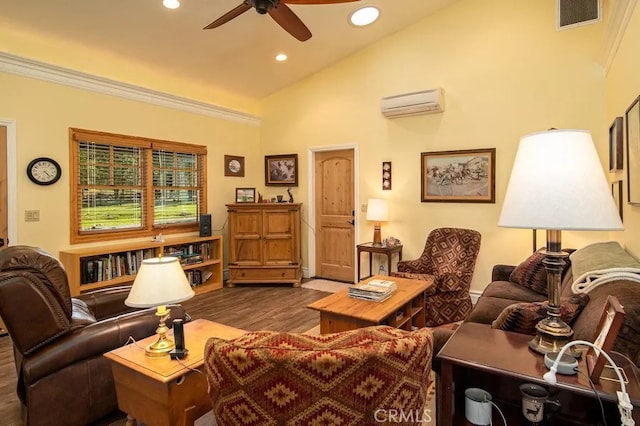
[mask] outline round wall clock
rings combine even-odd
[[[53,184],[59,180],[62,174],[62,170],[58,162],[50,158],[42,157],[32,160],[27,167],[27,175],[31,181],[39,185],[49,185]]]

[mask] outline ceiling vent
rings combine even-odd
[[[599,22],[602,20],[602,7],[601,0],[556,0],[556,30],[562,30]]]
[[[390,118],[402,117],[415,115],[444,112],[444,105],[443,92],[441,88],[416,92],[381,98],[381,112],[385,117]]]

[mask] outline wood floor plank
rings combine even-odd
[[[233,288],[224,288],[199,295],[183,303],[186,310],[193,319],[203,318],[250,331],[266,330],[300,332],[307,331],[319,324],[319,312],[305,308],[307,305],[328,295],[328,293],[311,289],[293,288],[289,285],[238,285]],[[10,337],[0,337],[0,417],[2,426],[23,426],[21,407],[15,391],[17,380]]]

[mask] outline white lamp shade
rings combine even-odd
[[[369,199],[368,202],[366,219],[372,221],[388,221],[389,213],[388,203],[387,200],[379,199]]]
[[[188,281],[179,261],[176,257],[162,257],[160,258],[152,258],[143,260],[142,264],[136,276],[130,292],[124,303],[128,306],[140,308],[152,307],[174,303],[178,303],[190,299],[195,294]]]
[[[525,135],[520,142],[507,189],[498,225],[504,227],[556,230],[622,230],[623,226],[589,131],[581,130],[552,130]]]

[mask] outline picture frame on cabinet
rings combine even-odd
[[[421,152],[421,202],[455,202],[478,203],[495,203],[495,148],[429,152]]]
[[[592,340],[594,344],[601,350],[608,353],[612,348],[623,321],[625,312],[618,299],[614,296],[608,295],[600,320],[596,329]],[[599,383],[600,377],[606,362],[605,358],[600,352],[595,350],[593,347],[589,347],[586,354],[587,367],[590,372],[590,379],[595,383]]]
[[[236,203],[256,203],[256,188],[236,188]]]
[[[609,171],[622,170],[623,168],[623,117],[616,117],[610,127],[609,132]]]
[[[265,186],[298,186],[298,158],[297,154],[288,154],[284,155],[275,155],[265,156]]]
[[[640,205],[640,185],[633,183],[640,182],[640,95],[632,103],[625,113],[627,158],[627,200],[628,204],[636,205]]]
[[[224,172],[225,176],[245,177],[245,160],[243,156],[224,155]]]

